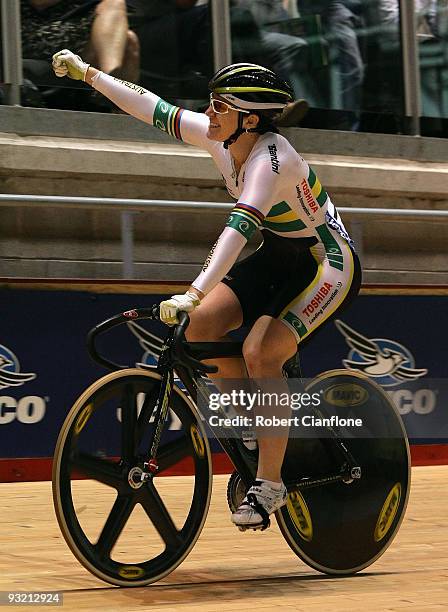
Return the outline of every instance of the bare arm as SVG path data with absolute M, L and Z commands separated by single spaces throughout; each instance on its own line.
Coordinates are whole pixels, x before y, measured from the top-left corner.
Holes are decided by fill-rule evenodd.
M 99 70 L 91 66 L 89 66 L 85 78 L 85 82 L 92 86 L 92 80 L 94 76 L 100 72 Z
M 194 287 L 191 285 L 188 290 L 188 292 L 195 293 L 201 301 L 205 296 L 205 294 L 201 291 L 195 287 Z

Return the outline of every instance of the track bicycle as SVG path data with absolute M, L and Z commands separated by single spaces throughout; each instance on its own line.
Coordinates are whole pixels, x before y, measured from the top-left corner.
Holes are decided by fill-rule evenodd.
M 180 324 L 170 328 L 156 366 L 132 368 L 115 363 L 98 352 L 97 337 L 121 324 L 138 319 L 158 320 L 158 305 L 123 312 L 95 326 L 88 334 L 88 350 L 95 360 L 112 371 L 89 386 L 76 401 L 68 414 L 58 437 L 53 464 L 53 499 L 59 526 L 70 549 L 81 564 L 97 577 L 114 585 L 139 587 L 158 581 L 174 570 L 188 555 L 201 533 L 207 514 L 211 495 L 212 469 L 210 445 L 197 399 L 210 393 L 206 374 L 216 372 L 216 367 L 201 362 L 206 359 L 242 356 L 242 342 L 187 342 L 184 334 L 189 322 L 187 313 L 179 313 Z M 397 533 L 406 509 L 410 484 L 410 460 L 408 440 L 400 417 L 392 401 L 377 384 L 356 371 L 333 370 L 319 375 L 305 386 L 308 393 L 318 393 L 321 400 L 317 415 L 334 408 L 350 415 L 363 415 L 363 433 L 346 435 L 335 427 L 326 427 L 326 436 L 290 437 L 282 468 L 282 478 L 288 490 L 288 501 L 275 515 L 281 533 L 295 554 L 314 569 L 332 575 L 349 575 L 366 568 L 382 555 Z M 238 507 L 255 477 L 258 451 L 251 450 L 237 437 L 222 436 L 217 432 L 218 442 L 235 467 L 227 487 L 227 500 L 231 512 Z M 176 496 L 163 485 L 171 479 L 160 477 L 171 473 L 179 466 L 186 468 L 191 476 L 188 495 Z M 124 546 L 119 538 L 138 506 L 142 513 L 133 541 L 139 544 L 139 557 L 133 545 Z M 89 513 L 90 503 L 98 500 L 95 487 L 79 497 L 79 491 L 90 483 L 109 493 L 109 502 Z M 140 545 L 145 534 L 149 534 L 147 547 Z M 184 388 L 174 380 L 175 371 Z

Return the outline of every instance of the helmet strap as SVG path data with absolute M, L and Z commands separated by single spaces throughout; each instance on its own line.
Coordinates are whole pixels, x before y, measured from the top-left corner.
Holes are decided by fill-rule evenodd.
M 256 133 L 263 134 L 268 131 L 270 132 L 279 133 L 278 128 L 272 122 L 267 125 L 259 125 L 254 128 L 242 128 L 243 120 L 243 113 L 239 113 L 238 120 L 238 126 L 236 130 L 223 144 L 225 149 L 228 149 L 229 145 L 233 144 L 237 140 L 241 134 L 246 133 Z
M 258 127 L 258 126 L 254 128 L 245 130 L 248 133 L 256 133 L 263 134 L 267 132 L 279 133 L 278 129 L 274 124 L 270 124 L 270 125 Z
M 239 112 L 238 115 L 238 126 L 234 133 L 226 140 L 225 140 L 223 144 L 225 149 L 228 149 L 229 145 L 233 144 L 239 137 L 242 134 L 246 132 L 246 131 L 243 127 L 243 113 Z

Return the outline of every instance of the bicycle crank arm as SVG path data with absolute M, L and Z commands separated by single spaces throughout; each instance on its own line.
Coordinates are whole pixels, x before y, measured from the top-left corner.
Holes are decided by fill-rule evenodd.
M 348 485 L 352 482 L 361 478 L 362 472 L 361 467 L 357 466 L 352 467 L 348 467 L 339 473 L 319 478 L 304 478 L 297 482 L 289 482 L 285 483 L 288 493 L 291 492 L 331 484 L 338 482 L 343 482 Z

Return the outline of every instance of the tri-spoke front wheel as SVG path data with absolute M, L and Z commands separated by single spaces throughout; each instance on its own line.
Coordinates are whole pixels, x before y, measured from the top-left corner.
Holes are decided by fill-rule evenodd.
M 74 555 L 89 571 L 109 583 L 122 586 L 142 586 L 159 580 L 178 566 L 194 546 L 204 524 L 210 500 L 212 475 L 210 448 L 197 409 L 180 389 L 174 386 L 170 403 L 169 420 L 164 427 L 157 457 L 159 472 L 150 482 L 142 482 L 140 477 L 154 426 L 154 417 L 161 379 L 156 372 L 137 369 L 127 369 L 109 374 L 92 384 L 75 403 L 65 421 L 58 438 L 53 465 L 53 497 L 57 517 L 62 533 Z M 161 478 L 175 473 L 193 474 L 188 479 Z

